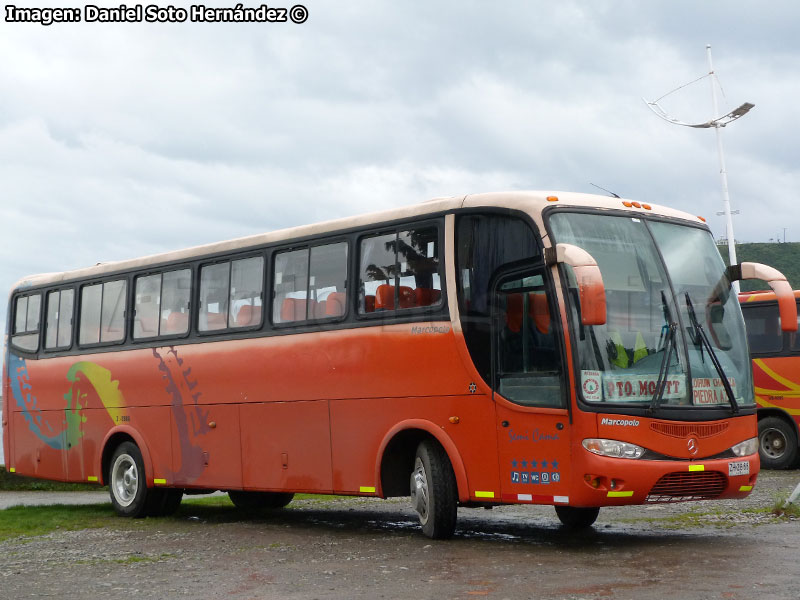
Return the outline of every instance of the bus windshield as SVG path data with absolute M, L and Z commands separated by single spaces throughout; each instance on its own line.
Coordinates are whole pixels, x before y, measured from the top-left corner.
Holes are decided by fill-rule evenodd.
M 606 292 L 607 312 L 606 324 L 599 326 L 580 325 L 578 291 L 573 271 L 567 266 L 570 309 L 576 329 L 573 334 L 578 354 L 582 398 L 589 403 L 639 403 L 653 407 L 701 407 L 725 406 L 735 412 L 739 406 L 752 406 L 754 402 L 752 379 L 746 346 L 731 342 L 744 338 L 744 326 L 735 294 L 730 293 L 724 264 L 709 232 L 698 228 L 639 218 L 593 214 L 555 213 L 549 220 L 556 242 L 574 244 L 590 252 L 601 270 Z

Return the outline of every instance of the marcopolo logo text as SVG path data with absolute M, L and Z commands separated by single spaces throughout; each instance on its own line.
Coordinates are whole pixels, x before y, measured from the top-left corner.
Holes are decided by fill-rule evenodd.
M 641 424 L 638 420 L 632 419 L 633 420 L 625 419 L 619 419 L 603 418 L 601 421 L 601 425 L 616 426 L 629 427 L 637 427 Z

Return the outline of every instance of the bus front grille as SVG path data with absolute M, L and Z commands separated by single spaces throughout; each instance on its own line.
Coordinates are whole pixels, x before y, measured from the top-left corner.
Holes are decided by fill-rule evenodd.
M 727 478 L 723 473 L 716 471 L 705 471 L 703 472 L 674 472 L 663 476 L 651 490 L 647 497 L 646 502 L 660 503 L 710 499 L 719 497 L 727 487 Z
M 729 425 L 727 422 L 717 423 L 698 423 L 680 424 L 659 422 L 651 422 L 650 427 L 653 431 L 667 436 L 679 438 L 697 437 L 698 438 L 706 438 L 721 434 L 727 430 Z

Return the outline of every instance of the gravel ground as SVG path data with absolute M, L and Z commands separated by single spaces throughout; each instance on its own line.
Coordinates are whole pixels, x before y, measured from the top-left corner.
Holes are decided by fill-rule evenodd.
M 174 518 L 120 521 L 112 527 L 69 532 L 59 531 L 41 537 L 13 539 L 0 543 L 0 598 L 229 598 L 473 598 L 660 599 L 664 597 L 796 600 L 800 595 L 800 573 L 796 560 L 800 539 L 800 523 L 754 511 L 774 505 L 777 495 L 788 495 L 800 481 L 800 472 L 762 472 L 755 491 L 747 500 L 629 507 L 602 510 L 593 530 L 572 535 L 559 527 L 552 508 L 518 506 L 459 510 L 459 529 L 454 540 L 438 542 L 422 537 L 406 500 L 345 499 L 295 501 L 288 509 L 257 518 L 246 518 L 236 511 L 184 505 Z M 702 518 L 691 517 L 692 512 L 706 513 Z

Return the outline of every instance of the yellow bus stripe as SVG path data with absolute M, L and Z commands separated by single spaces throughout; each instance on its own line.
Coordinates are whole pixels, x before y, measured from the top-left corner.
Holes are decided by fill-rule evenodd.
M 778 374 L 767 366 L 762 359 L 757 359 L 753 362 L 758 366 L 768 375 L 773 379 L 786 387 L 791 391 L 800 391 L 800 385 L 785 378 Z

